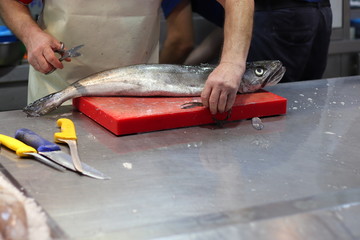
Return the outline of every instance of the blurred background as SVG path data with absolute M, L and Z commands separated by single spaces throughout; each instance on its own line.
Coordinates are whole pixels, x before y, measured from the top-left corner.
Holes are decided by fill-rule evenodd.
M 333 23 L 332 40 L 330 46 L 328 57 L 328 63 L 324 78 L 340 77 L 356 75 L 360 75 L 360 0 L 331 0 L 333 15 Z M 23 108 L 26 104 L 27 94 L 27 87 L 28 67 L 25 48 L 7 28 L 0 20 L 0 111 L 15 110 Z M 214 29 L 214 25 L 195 13 L 193 17 L 197 44 Z M 42 4 L 40 0 L 35 0 L 29 5 L 34 19 L 41 13 Z M 162 18 L 161 25 L 161 33 L 160 44 L 163 40 L 166 32 L 166 24 Z

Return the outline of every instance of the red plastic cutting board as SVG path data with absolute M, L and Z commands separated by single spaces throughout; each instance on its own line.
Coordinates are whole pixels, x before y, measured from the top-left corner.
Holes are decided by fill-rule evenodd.
M 213 123 L 215 122 L 208 109 L 204 107 L 196 107 L 189 109 L 181 109 L 181 105 L 188 102 L 200 101 L 200 97 L 101 97 L 81 97 L 73 100 L 73 105 L 80 111 L 116 135 L 121 135 L 152 131 L 199 125 Z M 278 115 L 286 113 L 286 99 L 282 97 L 266 91 L 260 91 L 255 93 L 243 94 L 238 94 L 228 122 L 229 121 L 258 117 Z M 228 114 L 223 114 L 215 116 L 219 120 L 226 118 Z

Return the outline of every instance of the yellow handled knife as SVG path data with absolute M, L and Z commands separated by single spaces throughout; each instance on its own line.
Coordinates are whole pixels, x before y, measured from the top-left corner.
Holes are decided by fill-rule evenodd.
M 77 146 L 77 139 L 76 132 L 74 124 L 70 119 L 65 118 L 61 118 L 57 120 L 57 125 L 61 128 L 61 132 L 58 132 L 54 134 L 55 143 L 56 142 L 64 142 L 68 144 L 69 146 L 71 155 L 75 169 L 80 172 L 83 172 L 83 170 L 79 156 Z

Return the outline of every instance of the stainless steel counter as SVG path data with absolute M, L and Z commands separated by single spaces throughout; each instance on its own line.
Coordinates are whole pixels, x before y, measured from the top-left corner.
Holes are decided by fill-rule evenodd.
M 31 129 L 50 139 L 57 130 L 56 119 L 66 117 L 73 119 L 77 128 L 80 156 L 83 161 L 111 176 L 112 180 L 102 181 L 78 175 L 72 172 L 61 173 L 32 160 L 18 159 L 14 153 L 4 148 L 1 149 L 0 161 L 40 204 L 67 234 L 73 239 L 260 239 L 360 239 L 360 144 L 360 77 L 345 78 L 281 84 L 267 89 L 288 99 L 288 113 L 284 116 L 262 118 L 265 128 L 259 131 L 253 128 L 249 120 L 227 123 L 223 129 L 211 125 L 177 129 L 117 137 L 83 115 L 64 106 L 52 114 L 38 118 L 28 118 L 20 111 L 0 112 L 0 133 L 14 135 L 15 130 L 22 127 Z M 69 150 L 63 145 L 63 151 Z

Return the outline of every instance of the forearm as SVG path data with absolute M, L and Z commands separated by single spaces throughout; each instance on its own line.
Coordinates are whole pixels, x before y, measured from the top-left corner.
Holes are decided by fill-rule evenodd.
M 246 60 L 251 41 L 253 24 L 254 6 L 254 0 L 218 0 L 223 6 L 225 10 L 224 37 L 224 41 L 222 53 L 220 63 L 229 63 L 238 65 L 245 69 Z
M 39 72 L 46 73 L 55 68 L 63 68 L 63 65 L 55 55 L 54 50 L 58 50 L 61 48 L 61 44 L 57 39 L 43 31 L 32 18 L 28 8 L 15 0 L 0 0 L 0 14 L 5 23 L 13 32 L 25 45 L 27 50 L 29 63 Z
M 224 37 L 224 41 L 222 53 L 219 65 L 214 70 L 209 76 L 205 84 L 204 90 L 202 92 L 201 97 L 203 104 L 209 108 L 212 114 L 219 112 L 229 111 L 234 104 L 237 92 L 246 68 L 246 61 L 252 35 L 254 8 L 254 0 L 218 0 L 223 6 L 225 10 Z
M 0 13 L 1 17 L 5 23 L 20 40 L 26 45 L 29 40 L 32 34 L 42 31 L 34 20 L 33 20 L 28 7 L 20 3 L 15 0 L 0 0 Z
M 160 52 L 160 63 L 169 63 L 182 64 L 186 58 L 193 49 L 195 40 L 194 39 L 193 29 L 192 14 L 192 10 L 191 5 L 189 0 L 182 0 L 175 8 L 166 19 L 167 27 L 166 36 L 162 50 Z
M 200 45 L 195 48 L 186 59 L 184 63 L 186 65 L 197 65 L 203 63 L 208 63 L 215 59 L 219 58 L 222 47 L 223 39 L 223 29 L 219 27 L 216 27 L 200 44 Z

